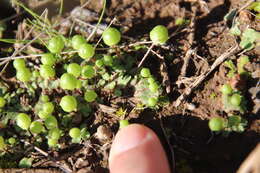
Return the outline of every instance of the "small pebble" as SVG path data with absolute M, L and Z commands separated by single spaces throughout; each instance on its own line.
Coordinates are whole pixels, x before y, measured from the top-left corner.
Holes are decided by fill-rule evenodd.
M 195 104 L 191 103 L 187 103 L 186 106 L 188 110 L 192 111 L 196 109 L 196 108 Z
M 111 129 L 108 127 L 104 125 L 102 125 L 97 128 L 96 137 L 101 141 L 105 141 L 111 139 L 112 135 Z

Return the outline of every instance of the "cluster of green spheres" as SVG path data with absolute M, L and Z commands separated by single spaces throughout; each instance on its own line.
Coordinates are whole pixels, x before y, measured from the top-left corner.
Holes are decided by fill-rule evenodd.
M 87 64 L 95 54 L 95 48 L 92 44 L 88 43 L 84 37 L 80 35 L 75 35 L 69 40 L 61 36 L 55 36 L 50 39 L 46 45 L 48 52 L 40 55 L 40 68 L 32 71 L 26 65 L 25 59 L 18 58 L 13 61 L 13 65 L 16 70 L 16 78 L 22 82 L 32 82 L 36 77 L 46 81 L 51 80 L 56 80 L 59 73 L 56 65 L 64 60 L 63 59 L 64 50 L 69 50 L 73 49 L 80 58 L 87 63 L 80 64 L 76 62 L 70 62 L 66 67 L 66 71 L 58 78 L 59 86 L 61 89 L 69 91 L 77 89 L 81 89 L 82 85 L 81 79 L 86 80 L 93 78 L 96 74 L 96 68 L 101 68 L 104 66 L 113 66 L 113 58 L 109 55 L 104 55 L 103 58 L 95 60 L 95 65 Z M 59 128 L 59 124 L 57 118 L 54 116 L 56 103 L 51 101 L 51 99 L 46 95 L 41 95 L 39 101 L 41 105 L 39 110 L 36 112 L 39 119 L 34 120 L 31 116 L 25 113 L 19 113 L 16 117 L 16 125 L 22 129 L 28 131 L 32 134 L 39 134 L 44 132 L 48 132 L 48 144 L 51 148 L 57 146 L 59 140 L 63 132 Z M 104 43 L 108 46 L 116 46 L 121 40 L 121 35 L 120 31 L 113 27 L 109 27 L 103 32 L 102 37 Z M 164 44 L 168 39 L 168 31 L 166 27 L 159 25 L 154 28 L 150 33 L 150 38 L 154 44 Z M 67 93 L 60 100 L 58 105 L 64 112 L 69 113 L 77 110 L 78 105 L 76 97 Z M 159 87 L 152 76 L 148 68 L 143 68 L 140 73 L 142 77 L 147 78 L 149 82 L 149 89 L 153 92 L 157 92 Z M 89 89 L 84 92 L 84 99 L 88 102 L 94 102 L 98 96 L 96 92 L 92 89 Z M 74 139 L 80 139 L 83 132 L 85 132 L 76 127 L 69 130 L 69 136 Z M 154 107 L 157 103 L 157 98 L 148 98 L 148 106 Z M 126 126 L 130 123 L 126 120 L 120 120 L 120 129 Z M 0 108 L 3 108 L 6 104 L 6 100 L 2 97 L 0 97 Z M 5 144 L 2 136 L 0 136 L 0 149 L 3 149 Z M 16 143 L 11 138 L 9 143 Z
M 150 68 L 142 68 L 140 72 L 140 74 L 143 78 L 147 78 L 148 83 L 148 87 L 151 92 L 153 92 L 153 93 L 158 91 L 159 87 L 159 86 L 156 82 L 151 74 L 150 70 L 148 69 Z M 158 100 L 158 98 L 156 97 L 149 97 L 147 103 L 148 101 L 148 106 L 153 107 L 157 104 Z

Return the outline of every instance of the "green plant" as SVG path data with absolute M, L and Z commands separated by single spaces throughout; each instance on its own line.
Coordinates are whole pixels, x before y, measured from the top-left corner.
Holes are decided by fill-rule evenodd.
M 16 120 L 17 125 L 21 128 L 25 130 L 28 130 L 30 126 L 31 122 L 31 118 L 29 117 L 30 116 L 24 113 L 21 113 L 17 115 Z
M 69 73 L 65 73 L 61 76 L 60 81 L 60 86 L 62 89 L 69 90 L 74 90 L 77 86 L 77 80 L 75 76 Z
M 92 90 L 87 90 L 89 91 L 86 91 L 84 95 L 84 99 L 88 102 L 92 102 L 95 101 L 96 97 L 97 99 L 97 95 L 96 92 Z
M 48 46 L 47 46 L 50 52 L 53 53 L 60 53 L 63 49 L 65 45 L 65 44 L 62 38 L 58 36 L 57 37 L 51 38 L 48 43 Z
M 42 132 L 44 128 L 41 122 L 37 121 L 35 121 L 31 123 L 30 126 L 30 131 L 35 134 L 38 134 Z
M 6 29 L 7 27 L 5 22 L 1 21 L 0 22 L 0 40 L 2 38 L 3 34 L 3 33 Z
M 149 78 L 141 78 L 137 84 L 136 83 L 136 88 L 135 97 L 139 98 L 142 103 L 143 104 L 148 106 L 149 107 L 154 107 L 157 105 L 159 96 L 161 93 L 161 89 L 159 85 L 157 83 L 153 78 L 151 75 Z M 151 80 L 152 79 L 154 80 Z
M 41 65 L 40 70 L 40 74 L 43 78 L 47 79 L 52 78 L 54 78 L 55 74 L 55 70 L 52 66 L 48 65 Z
M 232 95 L 230 99 L 230 103 L 235 106 L 239 106 L 240 105 L 242 100 L 242 96 L 239 94 L 236 93 Z
M 86 43 L 86 42 L 85 38 L 81 35 L 74 35 L 71 40 L 72 47 L 77 50 L 79 49 L 81 45 Z
M 150 31 L 150 38 L 154 44 L 162 44 L 166 43 L 166 42 L 169 38 L 168 31 L 166 27 L 162 25 L 159 25 L 155 27 Z
M 77 143 L 79 143 L 81 139 L 81 130 L 78 128 L 72 128 L 71 130 L 70 128 L 69 134 L 72 139 L 72 142 Z
M 230 70 L 227 75 L 230 79 L 231 78 L 234 76 L 235 76 L 236 71 L 237 73 L 237 68 L 236 67 L 232 61 L 233 60 L 228 60 L 224 62 L 226 63 L 225 64 Z
M 225 122 L 223 118 L 219 117 L 213 117 L 215 118 L 211 118 L 208 124 L 211 131 L 222 131 L 225 127 Z
M 232 88 L 230 84 L 224 84 L 221 89 L 222 95 L 222 102 L 224 106 L 224 108 L 227 112 L 234 111 L 239 111 L 243 114 L 246 110 L 246 102 L 245 97 L 243 97 L 242 93 L 235 88 Z M 244 56 L 240 56 L 237 62 L 237 67 L 231 60 L 227 60 L 225 63 L 225 64 L 230 70 L 227 75 L 230 78 L 234 78 L 234 80 L 238 80 L 233 77 L 238 76 L 242 78 L 247 78 L 249 77 L 249 73 L 244 69 L 244 67 L 248 62 L 249 64 L 249 58 L 250 57 L 242 55 Z
M 228 119 L 226 119 L 219 117 L 215 117 L 210 119 L 208 124 L 211 131 L 213 131 L 219 133 L 221 132 L 224 136 L 226 136 L 230 133 L 232 132 L 236 132 L 240 133 L 244 131 L 246 126 L 247 126 L 247 121 L 240 116 L 236 115 L 231 115 L 226 118 Z
M 54 106 L 52 102 L 47 102 L 43 104 L 42 107 L 42 111 L 46 113 L 46 114 L 50 114 L 53 113 L 54 109 Z
M 69 95 L 62 97 L 62 98 L 60 102 L 60 105 L 65 112 L 71 112 L 77 109 L 77 102 L 75 98 L 75 97 Z
M 153 98 L 149 98 L 148 101 L 147 105 L 153 107 L 157 104 L 158 100 L 157 98 L 151 97 Z
M 126 115 L 127 111 L 127 109 L 123 109 L 121 106 L 116 112 L 115 114 L 119 117 L 124 117 Z
M 240 116 L 236 115 L 232 115 L 228 117 L 228 121 L 226 131 L 231 132 L 238 132 L 240 133 L 244 131 L 246 126 L 247 126 L 247 120 L 244 119 Z
M 49 115 L 44 121 L 44 123 L 47 129 L 51 129 L 59 127 L 58 126 L 58 122 L 55 116 Z
M 28 68 L 21 68 L 23 69 L 19 69 L 16 73 L 16 78 L 21 81 L 23 82 L 27 82 L 31 80 L 32 74 Z
M 258 14 L 255 15 L 256 19 L 260 19 L 260 2 L 254 2 L 250 4 L 247 9 L 248 9 L 253 11 Z
M 246 102 L 245 98 L 240 94 L 242 93 L 231 88 L 232 87 L 228 84 L 224 84 L 221 88 L 222 96 L 222 101 L 224 108 L 226 112 L 237 111 L 241 111 L 239 112 L 244 113 L 246 110 Z
M 20 160 L 19 165 L 20 168 L 30 168 L 32 166 L 33 158 L 24 158 Z
M 116 97 L 129 97 L 128 92 L 133 88 L 134 94 L 130 93 L 131 97 L 135 97 L 132 107 L 142 110 L 146 108 L 157 109 L 162 106 L 163 94 L 163 89 L 160 82 L 151 73 L 150 69 L 147 67 L 140 70 L 136 67 L 138 59 L 138 54 L 141 49 L 137 49 L 133 46 L 129 46 L 129 51 L 135 51 L 134 55 L 124 50 L 125 44 L 119 45 L 122 37 L 120 31 L 111 27 L 106 28 L 101 37 L 108 48 L 92 39 L 93 35 L 92 33 L 88 39 L 81 35 L 75 35 L 71 38 L 60 34 L 49 20 L 38 15 L 27 8 L 23 4 L 17 3 L 24 9 L 33 16 L 33 20 L 28 19 L 25 26 L 33 28 L 36 33 L 45 33 L 36 38 L 29 38 L 25 41 L 4 39 L 10 43 L 24 43 L 25 47 L 32 43 L 36 44 L 43 54 L 38 54 L 32 50 L 23 49 L 18 57 L 13 57 L 5 59 L 9 61 L 13 60 L 13 65 L 16 71 L 16 79 L 11 87 L 2 87 L 2 80 L 0 80 L 0 104 L 1 109 L 0 126 L 13 128 L 13 132 L 8 132 L 4 130 L 1 134 L 8 139 L 8 148 L 25 148 L 25 143 L 12 140 L 19 135 L 23 137 L 23 141 L 29 141 L 33 145 L 41 147 L 47 145 L 52 149 L 58 150 L 62 142 L 66 144 L 70 142 L 65 140 L 68 136 L 72 136 L 72 142 L 78 143 L 89 138 L 90 134 L 86 127 L 86 117 L 92 116 L 97 105 L 106 104 L 115 104 L 110 101 Z M 167 41 L 169 37 L 167 28 L 163 26 L 157 26 L 149 33 L 154 46 L 159 46 Z M 127 109 L 119 108 L 116 114 L 121 116 L 120 119 L 124 119 L 127 112 Z M 126 119 L 119 122 L 121 128 L 125 126 L 129 123 Z M 0 58 L 0 65 L 4 65 L 7 63 Z M 142 43 L 139 47 L 146 48 Z M 101 17 L 104 13 L 103 8 Z M 3 86 L 8 85 L 4 82 Z
M 0 137 L 0 151 L 5 149 L 6 145 L 3 137 L 1 135 Z
M 13 61 L 13 65 L 16 70 L 22 69 L 26 67 L 25 62 L 25 60 L 23 59 L 16 59 Z
M 49 130 L 48 137 L 50 139 L 59 140 L 61 136 L 61 132 L 60 129 L 56 128 L 51 128 L 53 129 Z
M 149 69 L 147 68 L 142 68 L 140 73 L 142 77 L 147 78 L 145 77 L 150 77 L 151 74 Z
M 81 45 L 80 44 L 78 51 L 78 55 L 82 58 L 88 60 L 93 57 L 95 53 L 95 49 L 94 48 L 91 44 L 86 43 Z
M 93 66 L 89 65 L 86 65 L 82 67 L 82 69 L 81 73 L 83 78 L 89 79 L 94 77 L 95 73 L 95 68 L 94 70 Z
M 127 120 L 120 120 L 119 123 L 119 127 L 120 129 L 125 127 L 129 125 L 129 121 Z
M 40 97 L 40 101 L 44 102 L 45 103 L 50 101 L 50 99 L 48 95 L 41 95 Z
M 49 53 L 46 53 L 42 55 L 41 60 L 42 64 L 52 66 L 55 64 L 56 60 L 55 56 L 53 54 Z
M 81 66 L 79 64 L 75 63 L 72 63 L 68 65 L 67 68 L 67 72 L 70 74 L 74 75 L 76 78 L 80 76 L 81 72 Z
M 57 147 L 58 144 L 58 140 L 56 139 L 49 138 L 48 141 L 48 146 L 51 147 Z
M 249 59 L 249 57 L 247 56 L 242 56 L 240 57 L 239 57 L 237 65 L 238 73 L 241 75 L 248 75 L 248 73 L 244 68 L 245 65 L 250 62 Z
M 190 23 L 190 20 L 188 20 L 184 18 L 177 18 L 175 21 L 175 25 L 179 26 L 186 25 Z
M 15 138 L 14 137 L 10 137 L 8 140 L 8 143 L 11 145 L 13 145 L 17 142 Z M 1 148 L 1 147 L 0 146 L 0 148 Z
M 115 28 L 109 27 L 111 28 L 108 28 L 103 32 L 102 37 L 103 40 L 106 45 L 111 46 L 115 45 L 119 43 L 121 39 L 121 33 Z
M 221 87 L 221 91 L 223 94 L 227 94 L 227 95 L 232 93 L 233 91 L 233 90 L 230 84 L 225 84 Z
M 3 108 L 5 106 L 6 102 L 6 100 L 2 97 L 0 97 L 0 108 Z
M 260 32 L 255 31 L 254 29 L 249 28 L 245 30 L 242 34 L 240 44 L 239 44 L 241 48 L 245 49 L 246 50 L 250 50 L 254 48 L 255 47 L 255 43 L 258 44 L 260 43 Z

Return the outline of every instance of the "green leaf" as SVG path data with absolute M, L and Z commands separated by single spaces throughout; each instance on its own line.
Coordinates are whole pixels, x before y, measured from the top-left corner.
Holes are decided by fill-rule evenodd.
M 117 80 L 117 85 L 119 85 L 123 86 L 123 87 L 127 85 L 132 78 L 130 75 L 125 75 L 127 76 L 120 75 Z
M 233 60 L 227 60 L 226 62 L 225 60 L 225 64 L 230 70 L 227 75 L 227 76 L 231 78 L 232 77 L 234 76 L 237 70 L 236 67 L 232 61 Z
M 91 138 L 89 137 L 91 136 L 88 130 L 86 129 L 88 128 L 82 128 L 80 134 L 81 132 L 80 137 L 80 138 L 85 139 Z
M 241 116 L 235 115 L 231 115 L 233 116 L 229 116 L 228 119 L 228 125 L 227 130 L 241 133 L 242 132 L 244 131 L 246 126 L 247 126 L 247 120 L 243 119 Z
M 105 89 L 113 90 L 116 86 L 116 82 L 114 81 L 113 81 L 109 83 L 105 86 Z
M 232 126 L 230 127 L 235 126 L 236 126 L 240 124 L 242 118 L 241 117 L 236 115 L 231 115 L 233 116 L 229 116 L 228 119 L 228 126 Z
M 234 106 L 236 105 L 231 104 L 231 97 L 228 95 L 223 94 L 222 97 L 222 103 L 224 107 L 225 112 L 226 112 L 239 111 L 239 112 L 244 113 L 246 110 L 246 101 L 244 97 L 242 97 L 242 100 L 240 105 L 238 106 Z
M 227 21 L 233 21 L 233 20 L 237 13 L 237 9 L 234 9 L 232 10 L 227 14 L 224 16 L 224 20 Z
M 72 140 L 72 143 L 80 143 L 81 141 L 81 137 L 77 138 L 73 138 Z
M 24 159 L 20 160 L 19 165 L 20 168 L 30 168 L 32 165 L 33 158 L 22 158 Z
M 15 120 L 16 117 L 18 113 L 17 112 L 13 112 L 5 111 L 1 113 L 2 117 L 0 117 L 0 123 L 4 125 L 5 126 L 8 124 L 9 120 Z
M 149 88 L 149 83 L 147 78 L 141 78 L 138 82 L 137 84 L 133 85 L 135 87 L 135 91 L 134 96 L 138 99 L 139 99 L 140 102 L 145 105 L 148 105 L 148 102 L 149 98 L 159 98 L 160 94 L 162 93 L 162 89 L 159 87 L 158 91 L 154 92 L 151 92 Z
M 247 9 L 252 10 L 254 10 L 256 12 L 260 12 L 260 2 L 255 2 L 251 3 L 251 5 L 247 7 Z
M 179 26 L 184 25 L 190 24 L 189 23 L 190 21 L 184 18 L 177 18 L 175 21 L 175 25 Z
M 260 40 L 260 32 L 255 31 L 254 29 L 249 28 L 245 30 L 242 35 L 240 44 L 239 44 L 241 48 L 245 49 L 246 50 L 252 50 L 250 49 L 254 48 L 254 42 L 257 42 L 255 41 Z
M 31 41 L 29 40 L 24 40 L 10 39 L 0 39 L 0 42 L 11 43 L 11 44 L 18 43 L 27 43 Z
M 241 36 L 241 32 L 237 24 L 236 24 L 233 26 L 232 27 L 229 32 L 233 35 L 239 36 L 240 34 Z
M 241 74 L 246 73 L 245 69 L 244 71 L 244 67 L 249 61 L 249 57 L 247 56 L 241 56 L 238 60 L 237 66 L 238 68 L 238 73 Z
M 91 106 L 82 100 L 82 102 L 81 100 L 78 104 L 78 110 L 84 117 L 88 117 L 92 111 Z

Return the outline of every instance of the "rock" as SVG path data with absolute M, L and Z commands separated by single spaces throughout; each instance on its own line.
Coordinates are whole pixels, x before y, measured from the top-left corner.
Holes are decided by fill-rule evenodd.
M 95 135 L 97 138 L 98 139 L 101 141 L 105 141 L 111 139 L 112 135 L 112 132 L 110 128 L 104 125 L 102 125 L 98 127 L 97 130 L 96 134 Z

